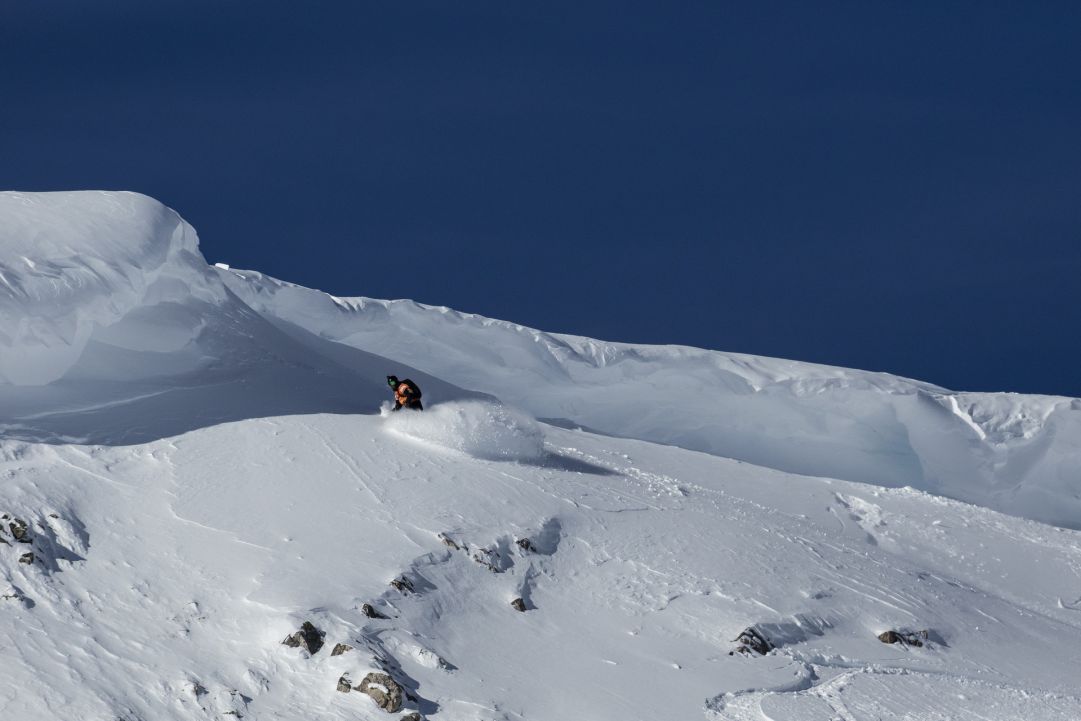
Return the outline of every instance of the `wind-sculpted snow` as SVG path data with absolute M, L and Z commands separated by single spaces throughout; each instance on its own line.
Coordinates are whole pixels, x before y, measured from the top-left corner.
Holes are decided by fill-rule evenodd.
M 294 325 L 262 317 L 233 295 L 201 256 L 195 231 L 172 210 L 140 194 L 107 192 L 31 193 L 0 193 L 0 434 L 26 440 L 123 444 L 146 442 L 212 424 L 247 418 L 318 412 L 374 413 L 388 393 L 380 379 L 390 372 L 408 373 L 441 400 L 475 396 L 396 361 L 326 340 Z
M 391 412 L 389 403 L 383 406 L 382 414 L 390 431 L 412 439 L 461 452 L 479 459 L 518 461 L 537 461 L 544 457 L 544 433 L 535 421 L 522 413 L 497 403 L 473 401 L 458 401 L 438 404 L 422 412 L 408 411 Z
M 685 347 L 634 345 L 547 333 L 510 323 L 411 302 L 334 297 L 246 271 L 220 271 L 225 284 L 266 317 L 284 319 L 340 343 L 387 354 L 461 386 L 491 393 L 541 419 L 622 436 L 661 442 L 794 472 L 896 487 L 911 486 L 1055 524 L 1081 528 L 1081 399 L 999 393 L 957 393 L 929 384 L 885 374 Z
M 199 254 L 196 232 L 174 212 L 148 197 L 133 193 L 85 192 L 55 193 L 0 193 L 0 384 L 41 385 L 60 378 L 77 363 L 93 334 L 106 332 L 136 309 L 167 304 L 220 303 L 227 293 Z M 110 342 L 143 351 L 165 352 L 181 348 L 198 330 L 202 319 L 174 314 L 159 324 L 143 323 L 136 331 L 108 333 Z

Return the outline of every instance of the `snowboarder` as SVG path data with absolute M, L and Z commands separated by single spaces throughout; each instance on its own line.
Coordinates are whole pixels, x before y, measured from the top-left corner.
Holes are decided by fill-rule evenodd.
M 388 385 L 392 388 L 395 396 L 395 405 L 393 410 L 397 411 L 404 407 L 413 410 L 423 410 L 423 406 L 420 399 L 422 395 L 421 391 L 417 385 L 410 379 L 399 380 L 395 375 L 388 375 L 387 378 Z

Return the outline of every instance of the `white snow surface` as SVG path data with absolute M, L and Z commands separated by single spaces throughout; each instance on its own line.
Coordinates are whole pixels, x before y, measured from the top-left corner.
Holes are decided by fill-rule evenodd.
M 5 718 L 37 720 L 390 719 L 414 712 L 434 721 L 684 721 L 1076 721 L 1081 718 L 1081 537 L 1078 507 L 1078 401 L 1065 398 L 959 393 L 893 376 L 689 348 L 633 346 L 558 335 L 409 302 L 335 298 L 248 272 L 206 266 L 191 230 L 176 214 L 142 195 L 112 193 L 0 194 L 0 369 L 0 710 Z M 403 710 L 389 715 L 360 691 L 338 692 L 343 677 L 356 687 L 371 670 L 387 673 L 406 690 Z M 380 412 L 387 372 L 414 378 L 424 390 L 425 411 Z M 765 655 L 734 653 L 736 635 L 752 625 L 776 647 Z M 315 654 L 281 644 L 307 620 L 325 635 Z M 885 630 L 922 633 L 919 647 L 880 643 Z M 387 618 L 365 616 L 366 603 Z
M 909 486 L 1059 525 L 1081 528 L 1081 399 L 999 393 L 960 393 L 893 375 L 687 347 L 634 345 L 543 332 L 511 323 L 413 302 L 334 297 L 251 271 L 220 271 L 226 285 L 264 316 L 296 324 L 330 340 L 396 358 L 463 387 L 482 390 L 551 423 L 669 444 L 793 472 L 898 487 Z

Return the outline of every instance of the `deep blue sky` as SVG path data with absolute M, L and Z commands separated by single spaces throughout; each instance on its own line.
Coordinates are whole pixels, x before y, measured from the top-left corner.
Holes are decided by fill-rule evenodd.
M 895 372 L 959 389 L 1081 393 L 1081 3 L 800 2 L 288 2 L 48 0 L 0 5 L 0 187 L 33 190 L 99 188 L 138 190 L 163 200 L 197 226 L 207 257 L 339 294 L 418 299 L 539 327 L 615 340 L 686 344 Z

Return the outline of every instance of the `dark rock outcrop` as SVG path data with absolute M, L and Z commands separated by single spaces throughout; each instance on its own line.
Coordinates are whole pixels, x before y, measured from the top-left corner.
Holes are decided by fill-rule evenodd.
M 424 721 L 424 719 L 419 712 L 412 712 L 401 717 L 400 721 Z
M 338 643 L 334 647 L 331 653 L 332 657 L 341 655 L 349 651 L 353 650 L 353 648 L 350 644 Z
M 407 578 L 403 576 L 391 580 L 390 585 L 403 594 L 415 593 L 415 589 L 413 583 Z
M 888 630 L 878 635 L 878 639 L 882 642 L 888 644 L 894 644 L 899 643 L 906 646 L 920 647 L 924 646 L 929 636 L 929 631 L 925 630 L 914 632 L 906 632 L 902 631 Z
M 523 612 L 527 611 L 527 607 L 525 601 L 520 597 L 514 599 L 511 603 L 511 605 L 516 611 Z
M 303 647 L 312 655 L 318 652 L 324 645 L 323 637 L 325 636 L 325 632 L 319 630 L 309 621 L 305 621 L 302 625 L 299 631 L 287 637 L 282 643 L 289 647 Z
M 32 540 L 27 522 L 17 518 L 13 518 L 9 523 L 9 528 L 12 536 L 17 542 L 29 544 Z
M 23 554 L 18 561 L 21 564 L 25 564 L 29 565 L 34 563 L 35 557 L 33 553 L 28 552 Z
M 439 533 L 438 536 L 439 540 L 446 546 L 456 551 L 461 549 L 462 547 L 445 533 Z
M 523 552 L 532 553 L 536 553 L 537 549 L 532 540 L 528 538 L 520 538 L 516 540 L 516 544 Z
M 743 630 L 734 641 L 739 644 L 735 650 L 728 654 L 731 655 L 738 653 L 745 655 L 755 654 L 758 655 L 765 655 L 775 648 L 774 644 L 767 638 L 756 627 L 752 626 Z
M 388 617 L 377 610 L 370 604 L 366 603 L 362 605 L 361 612 L 367 617 L 371 619 L 387 619 Z
M 401 710 L 403 699 L 403 688 L 387 674 L 372 672 L 367 675 L 356 689 L 372 698 L 379 707 L 389 713 L 396 713 Z
M 337 683 L 337 691 L 345 693 L 349 693 L 352 689 L 351 681 L 348 676 L 348 674 L 343 674 L 339 679 Z

